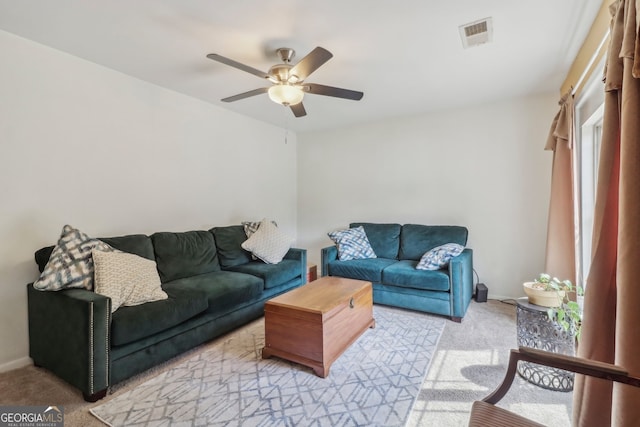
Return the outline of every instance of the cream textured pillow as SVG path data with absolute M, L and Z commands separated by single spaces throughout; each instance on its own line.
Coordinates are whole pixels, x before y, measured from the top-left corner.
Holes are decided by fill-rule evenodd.
M 242 224 L 247 238 L 250 238 L 252 234 L 256 232 L 258 229 L 260 225 L 260 221 L 243 221 Z M 255 260 L 258 258 L 256 256 L 252 254 L 252 259 Z M 277 227 L 277 223 L 274 221 L 271 222 Z
M 290 249 L 293 239 L 285 233 L 279 230 L 271 220 L 262 220 L 258 229 L 245 241 L 241 244 L 242 248 L 253 253 L 256 257 L 269 264 L 275 264 L 279 263 Z
M 96 293 L 109 297 L 112 301 L 112 313 L 122 306 L 132 306 L 154 301 L 167 299 L 168 295 L 161 289 L 161 283 L 155 262 L 134 254 L 122 252 L 105 252 L 93 249 L 92 254 L 95 272 L 94 283 L 94 289 Z

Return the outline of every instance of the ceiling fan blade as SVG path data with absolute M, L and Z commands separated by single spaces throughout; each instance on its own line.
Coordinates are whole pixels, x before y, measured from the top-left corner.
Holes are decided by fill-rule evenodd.
M 331 53 L 322 47 L 317 47 L 303 58 L 290 70 L 289 74 L 297 76 L 299 82 L 305 80 L 308 76 L 334 56 Z
M 270 75 L 264 72 L 233 60 L 217 54 L 212 53 L 207 55 L 207 59 L 208 58 L 213 60 L 230 66 L 241 70 L 257 76 L 266 79 L 270 78 Z
M 305 83 L 304 86 L 305 91 L 313 94 L 320 95 L 336 97 L 345 99 L 356 100 L 356 101 L 362 99 L 363 95 L 363 92 L 356 91 L 334 87 L 311 83 Z
M 301 117 L 306 116 L 306 111 L 304 107 L 302 102 L 299 103 L 294 105 L 290 105 L 290 108 L 296 117 Z
M 247 92 L 236 95 L 222 99 L 221 100 L 221 101 L 226 102 L 232 102 L 246 98 L 254 96 L 268 92 L 268 88 L 258 88 L 260 89 L 255 89 Z

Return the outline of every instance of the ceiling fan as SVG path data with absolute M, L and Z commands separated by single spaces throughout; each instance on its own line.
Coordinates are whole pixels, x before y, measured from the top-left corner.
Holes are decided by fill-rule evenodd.
M 323 47 L 317 47 L 293 66 L 291 62 L 296 52 L 290 48 L 280 48 L 275 51 L 281 59 L 283 63 L 272 66 L 267 73 L 217 54 L 208 54 L 207 58 L 233 67 L 270 81 L 272 85 L 268 87 L 260 88 L 222 99 L 223 102 L 232 102 L 261 94 L 268 93 L 270 100 L 290 108 L 296 117 L 306 116 L 306 111 L 302 103 L 305 93 L 328 96 L 359 101 L 363 96 L 362 92 L 305 82 L 306 78 L 334 56 Z

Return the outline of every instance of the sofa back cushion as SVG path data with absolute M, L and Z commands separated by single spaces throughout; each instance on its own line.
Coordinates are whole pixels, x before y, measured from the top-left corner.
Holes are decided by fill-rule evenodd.
M 360 222 L 356 223 L 351 223 L 350 228 L 362 226 L 364 229 L 368 239 L 377 257 L 380 258 L 397 259 L 399 250 L 401 226 L 400 224 L 389 224 L 367 223 Z
M 465 246 L 467 241 L 468 232 L 467 228 L 459 226 L 433 226 L 410 224 L 404 224 L 400 234 L 400 248 L 399 259 L 404 260 L 419 260 L 428 251 L 438 246 L 448 243 L 456 243 Z
M 100 238 L 99 239 L 116 249 L 125 252 L 134 254 L 150 260 L 155 260 L 153 245 L 150 237 L 142 234 L 135 234 L 133 235 L 128 235 L 116 237 Z
M 98 238 L 114 248 L 124 252 L 132 253 L 151 260 L 155 259 L 154 251 L 151 239 L 148 236 L 140 234 L 116 237 L 104 238 Z M 35 251 L 35 260 L 41 273 L 42 273 L 49 260 L 55 246 L 48 246 Z
M 40 249 L 36 251 L 34 255 L 36 264 L 38 265 L 39 272 L 42 273 L 45 267 L 48 262 L 53 251 L 56 246 L 48 246 Z
M 190 231 L 188 232 L 162 232 L 154 233 L 151 237 L 153 243 L 156 261 L 160 277 L 163 283 L 174 280 L 220 270 L 216 248 L 212 234 L 207 231 Z
M 227 268 L 247 263 L 252 261 L 251 253 L 243 249 L 240 245 L 248 239 L 243 225 L 233 225 L 235 226 L 215 227 L 210 230 L 214 237 L 219 257 L 220 264 L 223 268 Z

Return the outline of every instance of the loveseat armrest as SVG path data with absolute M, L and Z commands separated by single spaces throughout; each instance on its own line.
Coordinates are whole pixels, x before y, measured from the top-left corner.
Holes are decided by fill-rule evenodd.
M 451 291 L 451 315 L 453 320 L 460 321 L 466 312 L 471 300 L 473 292 L 473 253 L 471 248 L 465 248 L 461 254 L 451 259 L 449 263 L 449 271 Z
M 307 250 L 298 248 L 290 248 L 284 258 L 286 259 L 299 260 L 300 264 L 302 282 L 301 284 L 307 283 Z
M 49 370 L 82 391 L 86 400 L 93 401 L 103 396 L 109 386 L 110 366 L 109 354 L 110 346 L 109 328 L 111 319 L 111 300 L 105 296 L 83 289 L 70 289 L 58 291 L 42 291 L 34 289 L 30 283 L 27 287 L 28 301 L 29 338 L 29 353 L 35 364 Z
M 321 249 L 321 276 L 323 277 L 329 275 L 328 267 L 329 263 L 338 259 L 338 254 L 337 247 L 334 245 Z

